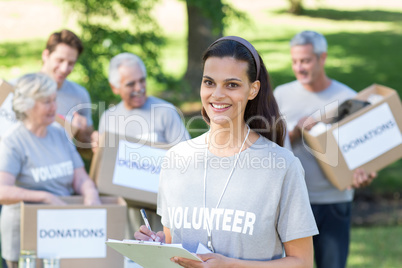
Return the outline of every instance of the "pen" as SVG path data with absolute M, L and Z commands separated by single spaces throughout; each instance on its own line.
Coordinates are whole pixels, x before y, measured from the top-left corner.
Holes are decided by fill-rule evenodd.
M 150 231 L 152 232 L 152 230 L 147 217 L 146 213 L 144 209 L 140 209 L 140 212 L 143 219 L 145 223 L 145 224 Z

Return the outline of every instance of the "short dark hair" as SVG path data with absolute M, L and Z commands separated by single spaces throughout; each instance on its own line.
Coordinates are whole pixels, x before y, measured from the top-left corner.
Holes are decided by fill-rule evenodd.
M 260 89 L 258 94 L 253 100 L 249 100 L 246 106 L 244 117 L 245 122 L 255 131 L 266 138 L 276 143 L 281 146 L 283 146 L 285 137 L 286 129 L 284 121 L 281 117 L 277 103 L 274 97 L 272 88 L 267 70 L 259 54 L 258 56 L 261 64 L 260 68 L 259 77 L 256 79 L 257 73 L 255 61 L 249 49 L 239 42 L 232 40 L 223 40 L 217 42 L 211 46 L 204 52 L 203 59 L 204 66 L 208 57 L 216 57 L 220 58 L 227 57 L 232 57 L 237 60 L 248 62 L 248 67 L 247 74 L 250 82 L 254 82 L 255 80 L 260 80 Z M 202 113 L 204 119 L 208 124 L 210 120 L 204 108 L 203 107 Z
M 69 30 L 64 29 L 59 32 L 55 32 L 51 34 L 46 44 L 46 48 L 49 52 L 50 55 L 56 48 L 58 44 L 65 44 L 73 48 L 77 49 L 79 55 L 81 54 L 83 50 L 83 46 L 82 42 L 79 37 Z

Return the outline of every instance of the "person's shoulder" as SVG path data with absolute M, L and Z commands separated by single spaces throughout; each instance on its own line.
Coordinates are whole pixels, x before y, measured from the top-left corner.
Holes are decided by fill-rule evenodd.
M 147 105 L 148 109 L 155 108 L 155 113 L 157 113 L 159 117 L 160 116 L 167 118 L 175 117 L 178 113 L 179 112 L 177 108 L 171 103 L 165 100 L 152 96 L 151 96 L 147 98 L 149 102 Z
M 351 96 L 353 96 L 357 94 L 355 90 L 354 90 L 348 86 L 334 79 L 332 79 L 333 87 L 339 92 L 343 92 L 341 93 L 347 94 Z
M 124 109 L 124 105 L 123 101 L 120 101 L 118 104 L 114 105 L 110 105 L 108 109 L 104 111 L 105 112 L 101 115 L 104 116 L 105 116 L 113 114 L 121 114 L 122 109 Z
M 15 87 L 17 83 L 20 78 L 20 77 L 16 78 L 13 78 L 7 81 L 5 79 L 5 81 L 14 87 Z
M 25 127 L 21 121 L 19 121 L 7 130 L 4 134 L 0 139 L 1 143 L 5 144 L 7 147 L 12 148 L 18 148 L 17 150 L 23 151 L 24 150 L 24 142 L 28 137 L 27 138 L 28 131 Z
M 18 121 L 18 122 L 10 127 L 4 134 L 1 138 L 2 141 L 9 142 L 14 142 L 19 139 L 24 135 L 24 127 L 22 122 L 20 121 Z
M 73 91 L 78 93 L 88 95 L 89 97 L 89 94 L 86 88 L 79 84 L 70 80 L 68 80 L 66 79 L 63 84 L 62 89 L 63 87 L 65 88 L 69 90 L 69 91 Z
M 279 91 L 279 92 L 281 91 L 290 90 L 295 87 L 299 85 L 299 82 L 296 80 L 283 84 L 279 85 L 275 88 L 275 91 Z
M 152 104 L 158 104 L 165 105 L 170 107 L 174 107 L 175 106 L 171 103 L 167 101 L 157 97 L 153 96 L 148 96 L 148 101 Z
M 65 130 L 63 126 L 57 122 L 55 122 L 47 126 L 47 128 L 48 132 L 57 134 L 57 135 L 61 134 L 66 131 Z
M 289 92 L 294 90 L 299 84 L 300 83 L 296 80 L 294 80 L 294 81 L 283 84 L 280 85 L 275 88 L 274 93 L 275 97 L 278 97 L 282 95 L 287 95 L 288 93 Z
M 48 135 L 64 141 L 66 139 L 68 139 L 68 135 L 64 127 L 58 123 L 54 122 L 56 123 L 51 124 L 47 127 Z
M 171 153 L 182 156 L 192 156 L 197 152 L 199 152 L 205 149 L 206 142 L 205 144 L 206 133 L 192 139 L 186 140 L 178 143 L 168 150 L 168 154 Z
M 285 161 L 286 163 L 290 163 L 297 159 L 297 158 L 293 153 L 293 152 L 262 136 L 260 136 L 260 138 L 254 143 L 252 147 L 257 150 L 259 150 L 263 155 L 264 153 L 264 157 L 268 157 L 270 158 L 274 157 L 277 159 L 281 159 Z

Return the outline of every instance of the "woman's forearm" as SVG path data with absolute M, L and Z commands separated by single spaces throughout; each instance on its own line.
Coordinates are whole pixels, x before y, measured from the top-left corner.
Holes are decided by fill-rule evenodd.
M 47 199 L 49 199 L 49 193 L 48 193 L 44 191 L 30 190 L 15 186 L 5 185 L 1 185 L 0 188 L 0 203 L 4 205 L 18 203 L 22 201 L 29 202 L 44 203 L 42 202 L 46 203 Z
M 74 176 L 73 187 L 76 193 L 83 196 L 84 198 L 84 204 L 87 205 L 96 205 L 100 204 L 99 195 L 98 191 L 95 186 L 94 182 L 90 179 L 86 172 L 84 168 L 79 168 L 74 170 Z

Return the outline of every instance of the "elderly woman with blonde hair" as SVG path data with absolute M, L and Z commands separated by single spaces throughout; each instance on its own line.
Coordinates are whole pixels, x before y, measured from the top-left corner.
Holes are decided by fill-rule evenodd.
M 37 73 L 24 75 L 17 81 L 13 103 L 13 108 L 20 122 L 14 127 L 8 131 L 1 141 L 0 146 L 0 204 L 2 204 L 1 233 L 2 256 L 7 262 L 9 268 L 17 266 L 20 247 L 20 201 L 51 204 L 56 205 L 62 205 L 65 203 L 58 197 L 76 194 L 83 195 L 85 205 L 93 205 L 100 204 L 99 195 L 95 186 L 85 171 L 83 162 L 72 143 L 68 139 L 64 129 L 53 124 L 56 114 L 56 104 L 57 84 L 44 74 Z

